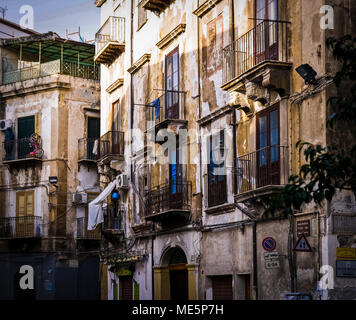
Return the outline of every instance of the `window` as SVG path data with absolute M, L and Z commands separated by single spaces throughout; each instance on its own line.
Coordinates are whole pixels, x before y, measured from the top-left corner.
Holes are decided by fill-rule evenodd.
M 138 4 L 137 6 L 138 18 L 138 23 L 137 30 L 141 29 L 142 26 L 146 23 L 147 19 L 147 13 L 146 9 L 143 8 L 142 5 Z
M 256 130 L 257 136 L 256 147 L 257 145 L 257 187 L 260 187 L 271 184 L 275 185 L 280 183 L 280 165 L 279 132 L 279 105 L 275 105 L 262 111 L 257 114 L 257 126 Z
M 32 191 L 17 192 L 16 195 L 16 216 L 19 217 L 33 216 L 34 214 L 34 190 L 30 190 Z
M 40 226 L 38 225 L 35 226 L 34 211 L 34 192 L 32 189 L 31 191 L 17 192 L 16 195 L 16 215 L 17 219 L 16 226 L 16 233 L 17 237 L 24 237 L 31 236 L 31 237 L 35 235 L 35 227 L 36 229 L 36 234 L 40 234 Z
M 208 164 L 208 206 L 210 207 L 218 205 L 226 202 L 227 200 L 226 174 L 225 169 L 225 162 L 220 160 L 225 156 L 224 141 L 224 130 L 220 130 L 220 134 L 213 136 L 212 134 L 209 139 L 208 152 L 209 159 Z
M 179 93 L 176 91 L 179 91 L 179 52 L 178 47 L 171 52 L 171 53 L 166 56 L 165 66 L 166 66 L 165 80 L 166 96 L 166 119 L 179 119 Z
M 207 72 L 208 76 L 213 74 L 222 68 L 222 61 L 221 57 L 223 46 L 223 18 L 221 14 L 219 16 L 210 22 L 209 22 L 207 26 L 208 30 L 208 35 L 207 58 Z

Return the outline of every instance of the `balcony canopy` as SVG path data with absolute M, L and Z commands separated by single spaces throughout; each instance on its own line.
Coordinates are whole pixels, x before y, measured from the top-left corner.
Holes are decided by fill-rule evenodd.
M 87 43 L 64 39 L 63 39 L 53 32 L 48 32 L 48 33 L 1 40 L 1 45 L 6 48 L 21 52 L 21 59 L 28 61 L 37 61 L 41 60 L 45 62 L 60 59 L 65 61 L 78 63 L 78 58 L 80 63 L 85 63 L 85 62 L 93 64 L 93 59 L 95 52 L 95 46 L 91 44 Z

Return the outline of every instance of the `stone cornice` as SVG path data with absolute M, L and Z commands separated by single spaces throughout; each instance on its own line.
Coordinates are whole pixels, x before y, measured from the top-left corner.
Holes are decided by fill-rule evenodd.
M 214 111 L 208 115 L 197 120 L 197 122 L 200 126 L 204 126 L 208 124 L 210 122 L 222 116 L 227 113 L 232 111 L 231 107 L 228 105 L 226 105 Z
M 33 94 L 37 92 L 43 91 L 47 91 L 55 89 L 71 89 L 71 83 L 67 82 L 61 77 L 55 77 L 47 76 L 42 78 L 34 79 L 38 81 L 31 79 L 23 81 L 4 85 L 0 86 L 0 98 L 7 98 L 17 96 L 22 96 L 28 94 Z
M 132 74 L 138 71 L 145 63 L 150 61 L 151 54 L 145 54 L 137 60 L 127 71 Z
M 193 14 L 198 15 L 196 16 L 201 17 L 204 15 L 211 9 L 216 6 L 216 4 L 220 2 L 222 0 L 209 0 L 200 5 L 194 12 L 193 10 Z
M 160 49 L 164 48 L 166 46 L 178 36 L 182 33 L 185 32 L 186 24 L 179 24 L 165 36 L 155 45 Z
M 123 85 L 124 81 L 124 79 L 122 78 L 118 78 L 116 81 L 109 86 L 107 87 L 106 91 L 109 93 L 111 93 L 119 87 Z

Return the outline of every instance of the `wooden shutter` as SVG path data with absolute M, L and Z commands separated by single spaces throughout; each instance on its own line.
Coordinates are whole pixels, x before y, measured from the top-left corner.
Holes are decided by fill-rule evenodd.
M 16 212 L 16 216 L 21 217 L 26 215 L 26 197 L 25 192 L 17 192 L 16 195 L 17 201 Z
M 34 214 L 34 191 L 28 191 L 30 192 L 26 192 L 26 214 L 27 216 L 31 215 L 32 217 Z
M 137 30 L 138 30 L 144 25 L 147 20 L 147 13 L 146 9 L 143 8 L 142 5 L 138 5 L 138 25 Z
M 226 275 L 222 276 L 213 276 L 212 279 L 213 296 L 213 300 L 231 300 L 233 299 L 232 280 L 232 276 L 230 275 Z
M 23 192 L 17 192 L 16 195 L 16 216 L 20 217 L 29 215 L 33 216 L 34 214 L 34 192 L 32 189 L 31 191 Z

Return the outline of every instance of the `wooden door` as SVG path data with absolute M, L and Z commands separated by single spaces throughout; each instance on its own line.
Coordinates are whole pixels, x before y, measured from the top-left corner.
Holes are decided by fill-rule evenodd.
M 216 157 L 216 153 L 220 150 L 220 157 L 224 156 L 224 131 L 222 130 L 219 135 L 214 137 L 216 142 L 213 144 L 213 136 L 210 136 L 208 148 L 209 152 L 208 175 L 208 206 L 211 207 L 227 202 L 227 194 L 226 171 L 224 170 L 225 162 L 217 163 Z
M 278 23 L 272 21 L 278 20 L 278 0 L 256 0 L 255 11 L 255 15 L 256 17 L 254 38 L 255 46 L 255 65 L 266 60 L 278 60 Z
M 184 270 L 171 270 L 170 273 L 170 282 L 171 300 L 188 300 L 188 272 L 185 268 Z
M 170 54 L 166 56 L 166 61 L 165 66 L 166 64 L 165 83 L 166 89 L 165 102 L 166 106 L 165 111 L 165 119 L 179 119 L 179 92 L 178 94 L 179 88 L 179 51 L 176 47 Z
M 276 105 L 261 112 L 257 116 L 257 139 L 256 146 L 257 144 L 256 161 L 256 174 L 257 178 L 256 187 L 260 187 L 268 185 L 276 185 L 280 184 L 280 159 L 279 136 L 279 105 Z
M 133 280 L 132 276 L 122 276 L 118 279 L 120 279 L 119 283 L 120 299 L 121 300 L 133 300 Z

